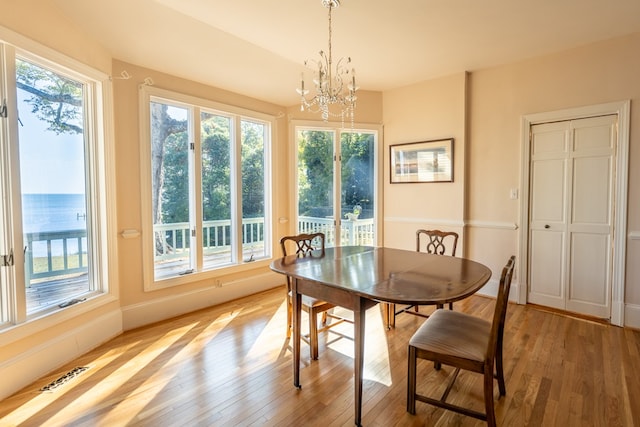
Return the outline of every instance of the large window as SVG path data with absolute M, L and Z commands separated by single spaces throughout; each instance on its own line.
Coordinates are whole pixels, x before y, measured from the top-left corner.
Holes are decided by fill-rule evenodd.
M 0 97 L 0 197 L 0 312 L 3 325 L 15 325 L 70 307 L 106 293 L 108 280 L 107 231 L 105 164 L 106 147 L 102 112 L 104 87 L 107 77 L 54 53 L 55 60 L 0 42 Z
M 143 127 L 141 165 L 143 192 L 146 196 L 143 206 L 143 225 L 145 265 L 145 289 L 174 285 L 193 280 L 192 274 L 219 274 L 219 269 L 240 266 L 257 260 L 271 258 L 270 212 L 270 148 L 272 119 L 265 116 L 146 86 L 142 90 L 141 112 Z

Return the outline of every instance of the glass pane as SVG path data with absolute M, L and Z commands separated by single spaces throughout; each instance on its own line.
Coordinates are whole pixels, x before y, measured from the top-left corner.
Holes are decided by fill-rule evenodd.
M 231 187 L 231 151 L 230 138 L 232 126 L 231 118 L 221 116 L 205 112 L 201 112 L 202 169 L 203 230 L 203 268 L 207 270 L 221 265 L 229 264 L 232 260 L 231 246 L 232 242 L 231 215 L 232 210 Z
M 150 102 L 151 115 L 152 195 L 152 209 L 155 251 L 154 266 L 155 280 L 191 271 L 192 267 L 190 256 L 191 229 L 190 224 L 188 126 L 188 109 L 159 102 Z
M 261 258 L 268 255 L 265 245 L 265 176 L 264 171 L 265 163 L 265 142 L 266 128 L 264 124 L 246 121 L 241 121 L 241 127 L 242 153 L 241 157 L 242 165 L 242 219 L 243 257 L 244 261 L 252 261 L 257 258 Z
M 375 245 L 374 201 L 375 147 L 375 139 L 373 133 L 341 133 L 341 207 L 342 211 L 341 240 L 341 245 Z
M 65 302 L 91 291 L 88 272 L 87 203 L 85 168 L 83 84 L 32 63 L 17 59 L 16 64 L 16 78 L 18 87 L 20 176 L 22 205 L 23 237 L 26 248 L 25 255 L 26 304 L 28 314 L 49 306 Z
M 297 135 L 298 147 L 298 231 L 307 233 L 318 232 L 324 232 L 326 247 L 336 246 L 334 219 L 334 199 L 333 176 L 334 165 L 333 158 L 334 132 L 330 131 L 310 130 L 300 130 Z

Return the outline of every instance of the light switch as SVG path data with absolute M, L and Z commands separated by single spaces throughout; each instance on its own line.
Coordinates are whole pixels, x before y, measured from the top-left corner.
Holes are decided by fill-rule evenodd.
M 510 199 L 514 200 L 518 199 L 518 189 L 516 188 L 512 188 L 510 191 Z

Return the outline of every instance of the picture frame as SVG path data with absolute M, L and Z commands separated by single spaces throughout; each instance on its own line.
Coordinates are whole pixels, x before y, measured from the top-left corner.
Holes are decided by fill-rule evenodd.
M 390 145 L 390 183 L 417 183 L 440 182 L 453 182 L 454 156 L 453 148 L 454 144 L 454 138 Z

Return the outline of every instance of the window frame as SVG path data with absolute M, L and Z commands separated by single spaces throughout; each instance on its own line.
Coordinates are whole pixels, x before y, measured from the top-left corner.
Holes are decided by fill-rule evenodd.
M 119 294 L 116 239 L 109 237 L 115 235 L 117 227 L 115 188 L 115 147 L 113 139 L 113 104 L 111 79 L 109 75 L 0 26 L 0 62 L 3 66 L 0 72 L 0 99 L 6 99 L 9 117 L 0 124 L 1 138 L 9 143 L 0 150 L 2 166 L 0 173 L 0 184 L 8 202 L 0 207 L 4 239 L 1 253 L 13 248 L 14 262 L 13 268 L 2 267 L 0 273 L 2 280 L 3 313 L 0 317 L 0 333 L 7 342 L 15 341 L 107 304 L 118 300 Z M 84 135 L 86 152 L 85 161 L 86 190 L 93 217 L 86 230 L 92 241 L 90 246 L 92 261 L 90 270 L 92 291 L 86 294 L 87 301 L 63 308 L 54 305 L 27 315 L 24 291 L 25 286 L 24 253 L 15 247 L 21 247 L 23 238 L 20 233 L 15 233 L 17 227 L 21 229 L 21 202 L 15 199 L 20 192 L 20 186 L 14 176 L 16 170 L 10 164 L 19 164 L 18 152 L 17 89 L 15 77 L 15 58 L 26 59 L 82 82 L 86 88 L 84 114 L 87 125 Z
M 322 122 L 306 120 L 291 120 L 289 128 L 289 138 L 296 148 L 291 150 L 289 160 L 292 167 L 291 172 L 295 178 L 290 181 L 290 191 L 293 195 L 290 207 L 290 218 L 294 219 L 294 232 L 298 232 L 298 211 L 299 197 L 298 188 L 299 184 L 298 167 L 298 152 L 297 148 L 299 131 L 311 131 L 330 132 L 334 134 L 333 142 L 334 168 L 333 172 L 334 212 L 334 226 L 337 231 L 342 225 L 343 219 L 337 212 L 342 203 L 341 198 L 342 190 L 340 180 L 342 164 L 341 139 L 343 134 L 354 133 L 370 133 L 374 135 L 374 153 L 376 157 L 374 161 L 374 175 L 373 179 L 375 198 L 374 204 L 375 220 L 374 245 L 379 245 L 383 242 L 382 225 L 384 221 L 382 208 L 383 176 L 383 168 L 384 154 L 382 150 L 383 144 L 383 127 L 377 124 L 355 123 L 349 128 L 340 123 L 334 122 Z
M 276 121 L 274 116 L 254 111 L 141 83 L 139 93 L 140 141 L 140 169 L 141 191 L 142 250 L 143 290 L 148 292 L 186 284 L 262 267 L 268 266 L 272 258 L 274 221 L 272 209 L 274 192 L 272 174 Z M 202 112 L 212 113 L 234 118 L 231 133 L 231 168 L 236 172 L 231 174 L 231 198 L 232 202 L 231 217 L 237 224 L 242 224 L 241 153 L 241 120 L 263 123 L 268 126 L 267 132 L 269 140 L 265 142 L 264 152 L 265 224 L 265 242 L 266 256 L 250 262 L 244 262 L 242 255 L 242 228 L 236 225 L 232 250 L 232 262 L 206 270 L 199 270 L 202 266 L 201 243 L 198 243 L 194 251 L 197 256 L 195 263 L 197 269 L 192 273 L 162 278 L 155 278 L 153 240 L 147 236 L 153 236 L 153 227 L 151 199 L 152 184 L 151 179 L 151 154 L 150 103 L 154 100 L 163 100 L 172 105 L 179 105 L 190 108 L 190 131 L 193 139 L 195 158 L 190 164 L 190 173 L 194 174 L 196 193 L 195 224 L 202 224 L 202 213 L 200 208 L 202 204 L 201 179 L 201 159 L 199 154 L 201 149 L 200 116 Z M 202 242 L 202 226 L 196 225 L 196 242 Z M 216 278 L 214 286 L 222 286 L 222 282 Z

